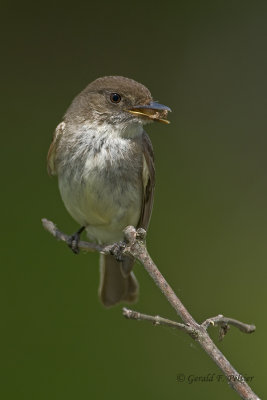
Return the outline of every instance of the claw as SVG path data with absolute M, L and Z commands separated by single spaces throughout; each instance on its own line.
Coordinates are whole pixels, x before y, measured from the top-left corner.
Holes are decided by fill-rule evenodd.
M 125 243 L 121 241 L 122 242 L 117 243 L 116 242 L 112 248 L 110 253 L 115 256 L 116 260 L 120 262 L 124 261 L 123 260 L 122 251 L 123 251 L 125 247 Z
M 77 232 L 70 236 L 69 240 L 68 240 L 67 244 L 70 248 L 75 254 L 79 254 L 79 246 L 80 236 L 83 231 L 84 231 L 85 227 L 86 226 L 82 226 Z

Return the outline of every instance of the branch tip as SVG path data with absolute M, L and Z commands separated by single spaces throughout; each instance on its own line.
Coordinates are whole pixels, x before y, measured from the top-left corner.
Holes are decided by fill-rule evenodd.
M 144 242 L 145 241 L 147 232 L 143 228 L 139 228 L 136 233 L 136 239 Z
M 124 230 L 124 235 L 125 241 L 126 243 L 131 245 L 135 242 L 137 234 L 136 229 L 132 226 L 127 226 Z

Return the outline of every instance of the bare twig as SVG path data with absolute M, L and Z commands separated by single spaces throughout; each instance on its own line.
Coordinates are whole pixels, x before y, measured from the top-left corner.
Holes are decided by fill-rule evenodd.
M 125 229 L 125 246 L 121 249 L 122 254 L 131 255 L 137 260 L 141 262 L 146 270 L 185 324 L 180 324 L 158 317 L 153 317 L 128 310 L 123 312 L 129 318 L 148 320 L 158 323 L 182 329 L 191 335 L 214 361 L 227 378 L 231 376 L 236 377 L 241 376 L 229 362 L 211 339 L 207 332 L 208 325 L 217 324 L 227 331 L 229 325 L 234 325 L 244 332 L 249 333 L 255 330 L 254 325 L 247 325 L 235 320 L 221 316 L 210 318 L 199 325 L 193 318 L 176 295 L 171 287 L 160 272 L 149 255 L 145 243 L 146 232 L 142 229 L 137 230 L 130 226 Z M 234 379 L 229 380 L 229 383 L 244 400 L 260 400 L 244 380 Z M 114 247 L 117 245 L 103 246 L 86 242 L 79 242 L 79 249 L 90 251 L 97 251 L 106 254 L 114 254 Z M 54 224 L 50 221 L 43 219 L 42 221 L 45 229 L 58 239 L 67 242 L 70 237 L 58 230 Z
M 190 325 L 183 324 L 158 316 L 153 316 L 141 313 L 127 308 L 123 308 L 123 314 L 126 318 L 145 321 L 152 322 L 153 325 L 162 325 L 184 331 L 192 336 L 196 336 L 198 332 L 192 329 Z M 205 321 L 200 325 L 206 329 L 211 325 L 214 326 L 224 326 L 233 325 L 241 331 L 245 333 L 250 333 L 254 332 L 256 328 L 255 325 L 249 325 L 237 320 L 230 318 L 225 317 L 222 315 L 218 315 L 218 316 L 210 318 Z
M 145 321 L 152 322 L 152 324 L 156 326 L 159 325 L 167 326 L 173 328 L 184 331 L 190 335 L 190 336 L 194 337 L 197 333 L 190 325 L 188 325 L 180 323 L 167 319 L 163 318 L 159 316 L 153 316 L 145 314 L 125 308 L 123 308 L 123 315 L 128 319 L 132 319 Z
M 219 326 L 219 340 L 221 341 L 225 336 L 229 330 L 230 329 L 230 325 L 234 326 L 244 333 L 250 333 L 254 332 L 256 328 L 255 325 L 249 325 L 241 322 L 237 320 L 231 318 L 227 318 L 222 315 L 218 315 L 218 316 L 210 318 L 206 320 L 202 323 L 202 326 L 206 329 L 211 325 L 215 326 Z

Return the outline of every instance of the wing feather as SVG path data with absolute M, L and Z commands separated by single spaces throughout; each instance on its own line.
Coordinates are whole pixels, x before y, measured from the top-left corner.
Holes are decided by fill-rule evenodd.
M 48 154 L 47 157 L 47 166 L 48 174 L 51 175 L 56 175 L 56 169 L 55 162 L 57 145 L 61 136 L 64 132 L 65 128 L 65 122 L 61 122 L 56 128 L 55 132 L 54 133 L 52 142 L 49 148 Z
M 138 228 L 143 228 L 147 230 L 152 212 L 154 195 L 155 179 L 155 173 L 154 156 L 152 144 L 148 135 L 144 130 L 143 137 L 143 197 L 142 208 L 139 222 L 138 223 Z

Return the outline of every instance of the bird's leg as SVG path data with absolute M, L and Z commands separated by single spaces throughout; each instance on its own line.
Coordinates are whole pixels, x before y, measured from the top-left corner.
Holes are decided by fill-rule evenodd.
M 115 255 L 116 260 L 121 262 L 122 260 L 123 262 L 123 257 L 122 253 L 125 248 L 126 247 L 125 242 L 121 241 L 119 242 L 114 244 L 110 252 L 114 257 Z
M 82 226 L 77 232 L 70 236 L 70 237 L 67 243 L 70 248 L 75 254 L 79 254 L 79 249 L 78 245 L 80 240 L 80 236 L 83 231 L 84 231 L 85 227 L 86 226 Z

